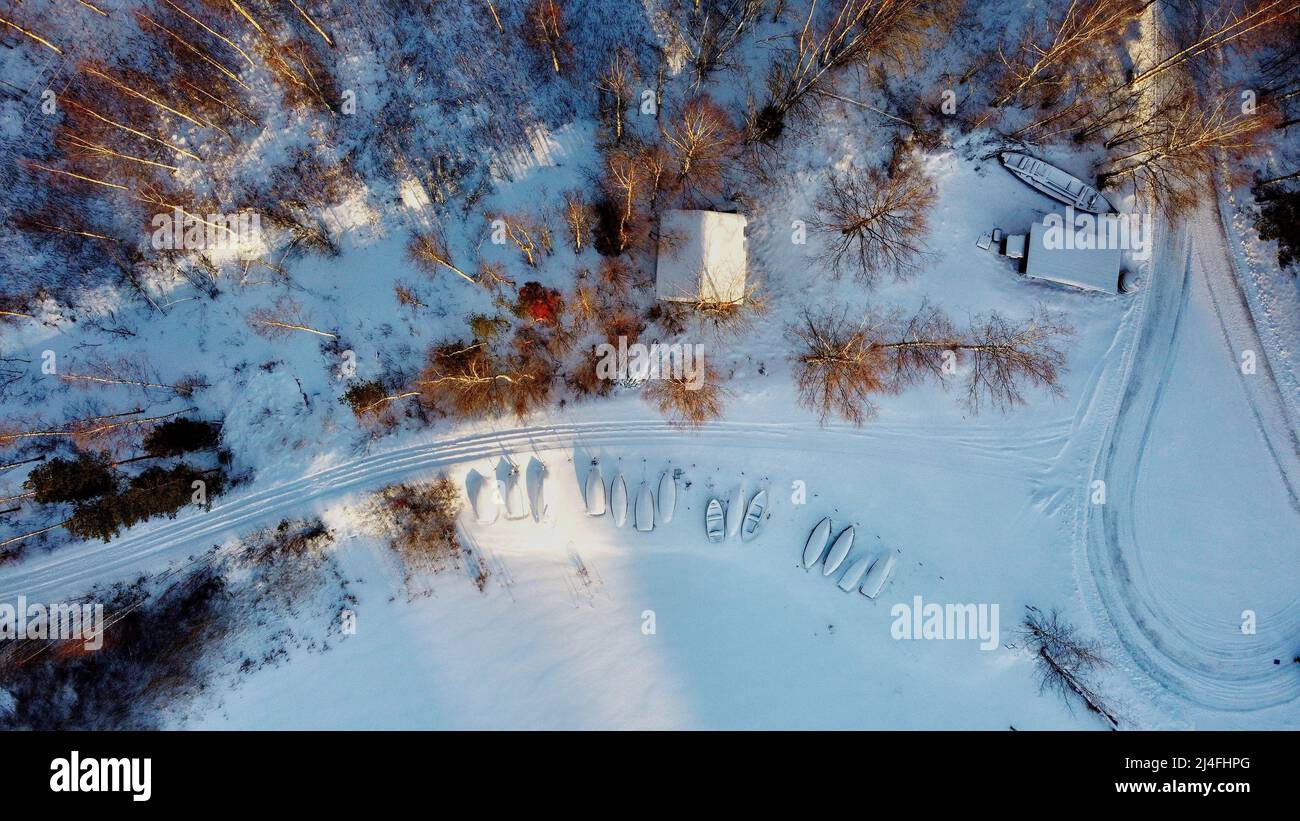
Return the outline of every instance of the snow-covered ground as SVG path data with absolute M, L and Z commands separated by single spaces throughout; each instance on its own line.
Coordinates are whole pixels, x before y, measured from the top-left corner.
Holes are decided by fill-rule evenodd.
M 873 113 L 832 102 L 815 137 L 792 149 L 787 177 L 750 210 L 750 261 L 774 310 L 741 336 L 704 339 L 708 361 L 728 378 L 724 418 L 691 432 L 670 426 L 634 391 L 542 412 L 528 419 L 438 424 L 374 439 L 336 399 L 343 388 L 330 353 L 306 334 L 272 342 L 248 335 L 243 317 L 284 291 L 303 303 L 319 326 L 341 330 L 364 379 L 417 360 L 431 343 L 464 332 L 462 315 L 492 309 L 490 295 L 449 276 L 429 281 L 404 255 L 411 220 L 372 219 L 364 195 L 332 216 L 346 229 L 340 257 L 293 262 L 292 285 L 241 283 L 214 301 L 176 292 L 166 314 L 137 324 L 115 354 L 145 357 L 161 374 L 204 372 L 213 384 L 193 401 L 223 425 L 238 467 L 255 475 L 204 510 L 139 525 L 115 540 L 35 549 L 0 569 L 0 601 L 50 601 L 193 562 L 212 546 L 288 517 L 318 514 L 336 534 L 335 558 L 357 600 L 355 635 L 316 614 L 295 617 L 297 634 L 331 636 L 329 651 L 303 650 L 176 710 L 174 726 L 214 728 L 1105 728 L 1093 717 L 1038 689 L 1032 657 L 1014 645 L 1025 605 L 1055 606 L 1101 643 L 1113 664 L 1100 681 L 1127 728 L 1300 728 L 1300 519 L 1295 287 L 1244 250 L 1227 195 L 1184 224 L 1162 227 L 1137 295 L 1084 294 L 1022 280 L 1001 257 L 975 249 L 975 239 L 994 226 L 1016 234 L 1055 205 L 1009 176 L 977 141 L 926 156 L 939 193 L 922 274 L 866 293 L 856 282 L 814 276 L 809 249 L 791 241 L 793 221 L 811 216 L 813 196 L 830 169 L 880 154 Z M 818 421 L 794 402 L 784 325 L 806 307 L 875 305 L 909 310 L 928 299 L 958 320 L 992 310 L 1023 317 L 1040 303 L 1066 314 L 1073 328 L 1061 399 L 1031 391 L 1028 407 L 973 416 L 936 385 L 879 398 L 880 416 L 861 428 Z M 490 574 L 480 592 L 471 561 L 457 572 L 410 578 L 358 515 L 369 493 L 390 483 L 447 475 L 467 491 L 512 460 L 531 474 L 540 460 L 549 470 L 550 518 L 478 524 L 469 505 L 461 516 L 461 538 Z M 583 184 L 598 165 L 591 120 L 536 132 L 531 150 L 495 157 L 490 209 L 553 202 L 555 193 Z M 580 489 L 592 459 L 636 488 L 672 467 L 681 471 L 675 520 L 649 534 L 584 515 Z M 852 558 L 890 551 L 899 564 L 875 602 L 798 563 L 807 532 L 825 515 L 858 529 Z M 896 640 L 890 608 L 918 597 L 928 603 L 998 606 L 998 646 L 982 650 L 978 640 Z M 756 541 L 708 544 L 703 529 L 704 506 L 739 486 L 770 491 L 770 515 Z M 63 318 L 4 332 L 4 348 L 38 361 L 45 348 L 80 363 L 95 336 Z M 94 403 L 65 386 L 35 382 L 23 413 L 90 409 Z M 456 253 L 506 259 L 507 251 L 482 242 L 477 214 L 452 232 Z M 530 276 L 562 288 L 582 261 L 562 247 Z M 83 318 L 129 317 L 136 308 L 107 288 Z M 431 310 L 420 315 L 394 306 L 392 285 L 416 281 Z M 1089 159 L 1060 149 L 1046 157 L 1083 176 Z M 1247 350 L 1259 366 L 1241 372 Z

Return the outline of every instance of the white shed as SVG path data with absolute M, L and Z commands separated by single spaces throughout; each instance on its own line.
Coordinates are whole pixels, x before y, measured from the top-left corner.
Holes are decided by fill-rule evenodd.
M 743 301 L 747 271 L 746 217 L 740 214 L 700 210 L 669 210 L 661 215 L 656 274 L 656 295 L 659 300 L 689 302 L 703 300 L 727 303 Z
M 1084 236 L 1072 230 L 1064 232 L 1050 231 L 1044 220 L 1032 224 L 1026 256 L 1025 275 L 1032 278 L 1055 282 L 1083 289 L 1114 293 L 1118 291 L 1122 254 L 1120 243 L 1113 241 L 1114 233 L 1109 216 L 1098 220 L 1090 236 Z

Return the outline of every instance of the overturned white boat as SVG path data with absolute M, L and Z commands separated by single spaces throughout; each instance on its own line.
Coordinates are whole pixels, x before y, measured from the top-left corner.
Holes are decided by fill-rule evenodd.
M 671 522 L 675 512 L 676 498 L 676 485 L 671 466 L 661 477 L 658 488 L 658 509 L 660 524 L 667 524 Z
M 588 514 L 592 516 L 601 516 L 605 514 L 607 509 L 606 493 L 601 472 L 598 463 L 593 461 L 592 466 L 587 476 L 584 491 L 584 498 Z
M 525 518 L 528 514 L 525 504 L 522 482 L 518 468 L 513 466 L 506 481 L 505 504 L 505 515 L 508 520 L 515 520 Z
M 747 509 L 742 527 L 741 536 L 743 541 L 749 541 L 754 538 L 761 524 L 767 508 L 767 492 L 764 488 L 754 496 Z
M 855 535 L 855 528 L 851 526 L 844 530 L 835 541 L 826 557 L 824 564 L 823 575 L 827 577 L 831 576 L 839 567 L 851 550 Z
M 499 515 L 498 501 L 500 494 L 497 480 L 484 476 L 480 482 L 475 495 L 474 506 L 476 518 L 479 524 L 491 524 L 495 522 Z
M 534 515 L 537 521 L 543 521 L 547 516 L 549 508 L 546 493 L 546 485 L 548 477 L 548 470 L 544 464 L 542 464 L 538 476 L 538 481 L 534 503 Z
M 609 506 L 611 515 L 617 527 L 623 527 L 626 521 L 628 506 L 628 493 L 625 481 L 621 473 L 615 477 L 611 484 Z
M 815 565 L 826 548 L 832 527 L 832 521 L 830 517 L 826 517 L 817 524 L 809 536 L 802 557 L 804 568 L 810 568 Z
M 655 502 L 653 493 L 648 482 L 643 481 L 638 491 L 635 508 L 635 528 L 641 532 L 649 532 L 653 530 L 655 522 Z
M 726 515 L 726 532 L 727 538 L 733 538 L 738 535 L 744 518 L 744 496 L 743 487 L 737 487 L 730 496 L 727 506 Z
M 860 588 L 861 592 L 869 598 L 874 599 L 881 591 L 888 580 L 896 560 L 896 556 L 891 553 L 877 559 L 868 572 Z
M 709 541 L 713 543 L 720 543 L 724 536 L 724 516 L 721 502 L 715 498 L 709 501 L 706 511 L 706 533 Z
M 1057 200 L 1080 210 L 1098 214 L 1112 213 L 1113 208 L 1109 201 L 1093 187 L 1063 170 L 1023 153 L 1007 151 L 1001 153 L 1000 160 L 1007 169 L 1028 185 Z
M 867 556 L 859 559 L 852 563 L 841 577 L 838 583 L 839 588 L 846 592 L 851 592 L 857 587 L 863 576 L 871 565 L 871 557 Z

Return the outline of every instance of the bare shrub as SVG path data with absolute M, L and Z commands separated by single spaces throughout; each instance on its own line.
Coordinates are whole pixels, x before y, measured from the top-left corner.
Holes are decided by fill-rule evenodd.
M 456 565 L 461 555 L 461 546 L 457 535 L 456 522 L 463 503 L 459 487 L 445 476 L 428 483 L 405 483 L 390 485 L 376 492 L 371 499 L 372 520 L 409 571 L 437 572 Z
M 703 368 L 703 380 L 697 384 L 685 375 L 649 381 L 643 392 L 645 399 L 656 406 L 672 425 L 680 427 L 699 427 L 707 422 L 722 417 L 723 400 L 728 391 L 721 385 L 718 373 L 710 366 L 698 362 L 697 367 Z
M 521 419 L 542 406 L 550 399 L 554 364 L 540 358 L 532 358 L 526 361 L 495 356 L 486 343 L 478 342 L 467 345 L 460 341 L 435 347 L 430 353 L 428 362 L 417 383 L 423 396 L 434 405 L 457 415 L 469 418 L 479 418 L 512 412 Z

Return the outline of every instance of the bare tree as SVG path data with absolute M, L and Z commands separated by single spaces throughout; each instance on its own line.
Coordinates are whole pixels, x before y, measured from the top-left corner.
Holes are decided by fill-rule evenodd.
M 1260 151 L 1265 147 L 1262 138 L 1276 123 L 1277 109 L 1261 110 L 1246 114 L 1225 99 L 1209 105 L 1188 105 L 1161 109 L 1161 120 L 1151 127 L 1135 131 L 1110 145 L 1129 149 L 1106 160 L 1098 184 L 1107 188 L 1131 178 L 1144 186 L 1155 200 L 1175 214 L 1196 204 L 1199 192 L 1209 177 L 1215 156 L 1221 151 L 1240 157 Z
M 430 274 L 434 274 L 444 267 L 472 284 L 475 279 L 454 264 L 449 245 L 443 231 L 440 227 L 429 231 L 413 232 L 407 247 L 408 255 L 416 265 Z
M 1071 76 L 1075 64 L 1098 49 L 1115 44 L 1125 29 L 1138 15 L 1146 4 L 1143 0 L 1071 0 L 1060 19 L 1041 28 L 1027 31 L 1010 55 L 999 51 L 1003 72 L 997 84 L 997 95 L 992 104 L 996 109 L 1016 100 L 1039 102 L 1073 80 Z
M 459 487 L 445 476 L 429 483 L 408 483 L 389 485 L 376 492 L 371 498 L 370 519 L 376 530 L 387 538 L 406 566 L 407 572 L 437 572 L 455 565 L 462 555 L 456 524 L 463 500 Z
M 616 145 L 621 144 L 624 136 L 626 109 L 632 104 L 635 85 L 639 77 L 639 71 L 634 55 L 624 47 L 614 51 L 604 70 L 598 75 L 595 85 L 601 97 L 601 110 L 610 120 L 610 125 Z
M 584 247 L 590 242 L 591 224 L 592 219 L 590 203 L 583 192 L 577 189 L 563 193 L 563 218 L 569 233 L 572 247 L 575 254 L 581 253 Z
M 517 247 L 529 267 L 536 267 L 539 258 L 544 254 L 549 254 L 552 249 L 552 240 L 550 230 L 543 221 L 538 220 L 525 213 L 509 213 L 502 212 L 489 216 L 489 220 L 492 224 L 492 230 L 502 232 L 507 240 Z
M 499 33 L 504 34 L 505 30 L 495 4 L 494 0 L 483 0 Z
M 1300 3 L 1295 0 L 1221 0 L 1200 17 L 1204 24 L 1194 33 L 1189 44 L 1133 74 L 1129 82 L 1133 85 L 1139 85 L 1165 72 L 1234 44 L 1269 35 L 1280 29 L 1300 24 Z
M 572 58 L 572 46 L 568 39 L 562 8 L 559 0 L 531 0 L 525 11 L 526 37 L 529 43 L 547 55 L 555 74 L 561 74 Z
M 924 302 L 909 318 L 870 310 L 860 321 L 850 322 L 844 312 L 805 313 L 801 322 L 787 326 L 787 337 L 795 346 L 792 358 L 799 401 L 818 415 L 823 424 L 834 414 L 858 426 L 876 414 L 872 395 L 894 393 L 929 378 L 946 384 L 949 378 L 964 373 L 964 404 L 974 413 L 987 404 L 1003 411 L 1024 403 L 1023 391 L 1026 386 L 1043 388 L 1059 396 L 1058 376 L 1064 370 L 1065 358 L 1056 341 L 1072 331 L 1059 317 L 1041 308 L 1026 320 L 1013 323 L 995 312 L 975 318 L 968 329 L 959 332 L 942 311 Z
M 764 0 L 696 0 L 686 32 L 690 47 L 694 87 L 698 89 L 712 73 L 726 65 L 732 52 L 740 45 L 747 30 L 755 25 L 763 10 Z
M 690 192 L 708 195 L 721 192 L 726 161 L 740 140 L 740 135 L 730 116 L 706 94 L 690 99 L 662 131 L 663 139 L 675 167 L 677 185 Z
M 185 398 L 191 397 L 198 390 L 209 387 L 202 377 L 196 374 L 187 375 L 173 383 L 161 382 L 146 358 L 138 356 L 132 357 L 121 356 L 114 359 L 99 357 L 92 358 L 80 372 L 62 372 L 57 375 L 62 380 L 82 385 L 117 386 L 135 387 L 145 390 L 163 390 Z
M 1114 728 L 1119 727 L 1119 720 L 1113 709 L 1088 680 L 1090 676 L 1110 665 L 1097 642 L 1080 637 L 1075 626 L 1064 620 L 1055 608 L 1046 614 L 1035 606 L 1028 606 L 1019 636 L 1028 649 L 1035 654 L 1041 691 L 1057 692 L 1068 701 L 1073 696 L 1081 700 L 1088 710 L 1099 715 Z
M 601 225 L 602 229 L 609 234 L 607 240 L 614 255 L 621 254 L 640 238 L 645 223 L 640 211 L 640 205 L 646 193 L 646 169 L 635 153 L 621 150 L 615 150 L 606 155 L 604 185 L 608 194 L 611 213 L 607 215 L 612 225 Z
M 254 332 L 267 339 L 278 339 L 292 332 L 303 332 L 338 340 L 338 335 L 312 327 L 309 318 L 301 305 L 292 299 L 283 298 L 276 301 L 273 307 L 255 309 L 248 314 L 247 323 Z
M 848 321 L 844 313 L 826 313 L 818 315 L 806 310 L 801 322 L 787 327 L 787 337 L 799 347 L 792 356 L 799 402 L 817 414 L 823 425 L 832 416 L 837 415 L 858 426 L 876 415 L 877 409 L 870 399 L 872 395 L 889 391 L 891 386 L 883 375 L 878 353 L 863 326 Z
M 860 282 L 870 287 L 877 285 L 883 273 L 899 280 L 915 272 L 918 260 L 924 249 L 923 240 L 928 230 L 928 213 L 937 197 L 932 183 L 916 163 L 902 163 L 892 175 L 877 169 L 850 168 L 830 175 L 816 203 L 819 213 L 808 224 L 827 236 L 827 250 L 822 258 L 838 275 L 849 269 Z
M 904 65 L 931 44 L 931 30 L 950 25 L 960 4 L 955 0 L 839 0 L 832 3 L 829 20 L 823 24 L 818 23 L 818 3 L 812 3 L 792 46 L 775 60 L 769 74 L 767 100 L 751 117 L 749 138 L 751 142 L 772 144 L 779 138 L 790 115 L 807 113 L 821 98 L 835 96 L 832 80 L 835 70 L 854 65 L 863 65 L 874 59 Z
M 1072 333 L 1072 329 L 1059 317 L 1041 307 L 1025 321 L 1011 321 L 994 312 L 976 318 L 954 351 L 963 358 L 966 369 L 965 404 L 975 413 L 986 403 L 1002 411 L 1025 403 L 1022 391 L 1023 386 L 1045 389 L 1058 396 L 1064 394 L 1057 381 L 1065 365 L 1065 355 L 1056 345 L 1057 340 Z

